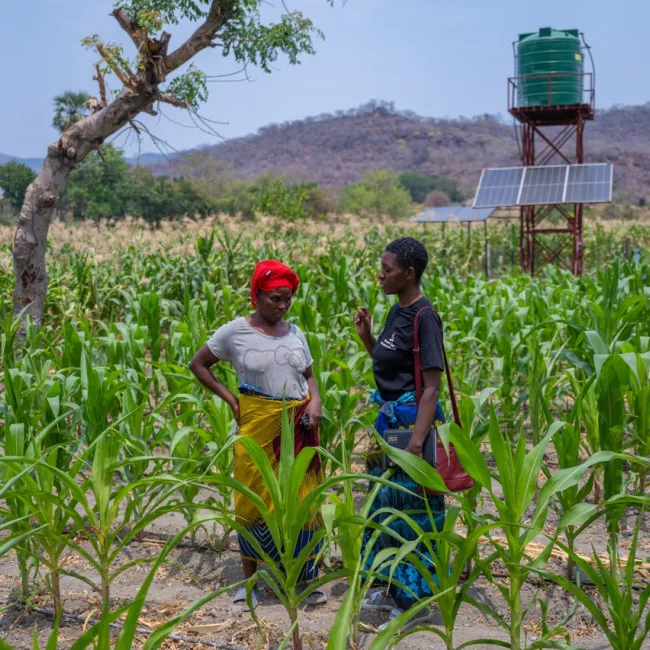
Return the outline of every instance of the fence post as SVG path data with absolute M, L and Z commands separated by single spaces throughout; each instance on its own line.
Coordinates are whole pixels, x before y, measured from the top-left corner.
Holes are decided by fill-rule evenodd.
M 490 262 L 489 245 L 487 225 L 487 219 L 484 223 L 485 250 L 485 272 L 486 278 L 489 278 Z

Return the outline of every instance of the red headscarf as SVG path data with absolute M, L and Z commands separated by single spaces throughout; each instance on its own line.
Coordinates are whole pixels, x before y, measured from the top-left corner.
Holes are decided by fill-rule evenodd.
M 299 278 L 295 272 L 280 262 L 273 260 L 265 260 L 257 264 L 254 271 L 251 286 L 251 300 L 253 307 L 257 308 L 256 294 L 260 291 L 265 292 L 269 292 L 275 289 L 285 287 L 290 289 L 295 293 L 300 283 Z

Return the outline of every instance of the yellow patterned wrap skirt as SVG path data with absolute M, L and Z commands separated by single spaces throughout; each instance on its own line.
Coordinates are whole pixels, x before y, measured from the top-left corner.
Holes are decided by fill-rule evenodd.
M 277 477 L 279 466 L 276 450 L 282 428 L 283 401 L 266 397 L 241 394 L 239 398 L 240 416 L 239 438 L 250 436 L 259 443 L 270 462 L 271 466 Z M 266 554 L 275 559 L 279 557 L 267 526 L 258 510 L 247 496 L 235 491 L 235 514 L 239 523 L 246 527 L 259 543 Z M 274 505 L 261 473 L 241 442 L 236 441 L 234 451 L 234 478 L 244 484 L 252 491 L 261 497 L 269 510 L 274 512 Z M 301 500 L 322 482 L 322 471 L 308 470 L 298 493 Z M 314 513 L 314 517 L 303 530 L 295 552 L 296 556 L 312 537 L 313 532 L 322 526 L 322 519 L 319 513 Z M 239 539 L 241 553 L 243 557 L 253 560 L 262 559 L 249 542 L 240 534 Z M 297 410 L 302 410 L 308 400 L 292 400 L 286 402 L 289 415 L 289 422 L 293 424 Z M 317 566 L 306 567 L 304 579 L 311 580 L 317 575 Z

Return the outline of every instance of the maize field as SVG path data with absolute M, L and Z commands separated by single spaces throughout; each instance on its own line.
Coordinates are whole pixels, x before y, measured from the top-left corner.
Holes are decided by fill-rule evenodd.
M 449 228 L 446 233 L 409 224 L 285 224 L 264 218 L 253 224 L 217 219 L 165 223 L 156 231 L 134 221 L 52 227 L 49 248 L 49 287 L 44 324 L 21 329 L 12 312 L 11 230 L 0 228 L 0 297 L 2 376 L 0 415 L 0 649 L 263 648 L 385 649 L 390 648 L 605 648 L 633 650 L 649 647 L 650 537 L 645 512 L 650 459 L 650 226 L 587 223 L 584 278 L 549 266 L 533 279 L 517 272 L 518 233 L 509 226 L 490 228 L 491 277 L 485 277 L 480 236 L 468 241 L 466 230 Z M 460 400 L 461 428 L 452 423 L 441 428 L 442 439 L 453 442 L 476 486 L 467 493 L 448 495 L 445 530 L 417 538 L 434 553 L 438 579 L 430 582 L 433 595 L 377 632 L 383 615 L 359 610 L 378 572 L 407 559 L 418 565 L 417 543 L 399 540 L 378 552 L 372 571 L 364 571 L 361 531 L 376 525 L 375 544 L 382 529 L 367 513 L 379 483 L 364 473 L 363 454 L 373 436 L 372 364 L 353 328 L 356 307 L 368 306 L 377 333 L 392 304 L 375 282 L 381 254 L 388 241 L 405 233 L 420 238 L 431 253 L 422 288 L 442 317 L 450 366 Z M 314 451 L 282 457 L 279 474 L 263 473 L 276 510 L 268 522 L 281 556 L 261 564 L 257 577 L 265 598 L 254 614 L 231 611 L 230 597 L 239 586 L 252 587 L 239 570 L 232 496 L 245 488 L 231 474 L 236 427 L 228 406 L 202 388 L 187 368 L 192 356 L 218 326 L 250 311 L 249 282 L 255 262 L 272 257 L 292 266 L 302 279 L 289 316 L 307 335 L 323 402 L 324 421 L 320 433 L 325 480 L 303 505 L 294 496 Z M 307 609 L 295 582 L 306 558 L 293 559 L 295 540 L 314 506 L 324 515 L 320 586 L 330 597 L 326 607 Z M 422 460 L 393 450 L 393 460 L 426 487 L 441 488 L 440 476 Z M 401 635 L 402 625 L 421 608 L 434 605 L 434 622 Z M 233 392 L 238 381 L 231 367 L 219 363 L 213 370 Z M 643 249 L 637 262 L 622 259 L 627 236 Z M 445 381 L 440 400 L 451 421 Z M 389 515 L 409 522 L 408 512 Z M 286 417 L 282 436 L 292 436 Z

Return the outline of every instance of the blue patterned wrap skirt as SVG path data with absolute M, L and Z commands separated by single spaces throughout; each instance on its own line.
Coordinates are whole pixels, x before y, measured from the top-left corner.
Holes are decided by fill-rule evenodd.
M 381 508 L 390 508 L 407 513 L 421 528 L 425 533 L 432 532 L 434 524 L 438 531 L 442 530 L 445 519 L 445 501 L 443 495 L 429 495 L 415 496 L 383 485 L 370 509 L 370 517 Z M 405 585 L 412 594 L 391 582 L 389 592 L 400 609 L 407 609 L 421 599 L 432 596 L 432 592 L 427 582 L 415 567 L 405 558 L 393 573 L 393 580 Z M 376 391 L 371 400 L 381 406 L 374 425 L 376 430 L 380 434 L 389 429 L 414 427 L 417 414 L 414 393 L 407 393 L 395 402 L 384 402 Z M 385 472 L 382 465 L 383 451 L 379 448 L 372 448 L 366 456 L 366 471 L 373 476 L 380 476 Z M 387 534 L 381 534 L 368 555 L 365 568 L 369 570 L 378 552 L 384 548 L 395 547 L 398 543 L 396 539 Z M 408 541 L 416 540 L 418 535 L 406 522 L 399 518 L 390 523 L 389 528 Z M 397 468 L 390 480 L 414 492 L 418 493 L 418 484 L 402 470 Z M 424 565 L 428 567 L 435 583 L 435 568 L 430 555 L 424 544 L 418 546 L 418 553 Z M 362 551 L 365 554 L 374 530 L 367 527 L 363 534 Z M 436 425 L 444 423 L 446 419 L 438 402 L 434 419 Z M 372 518 L 379 522 L 384 522 L 391 514 L 382 513 Z M 381 572 L 385 577 L 389 575 L 391 568 L 387 566 Z M 433 517 L 430 517 L 426 509 L 425 498 L 427 499 Z

